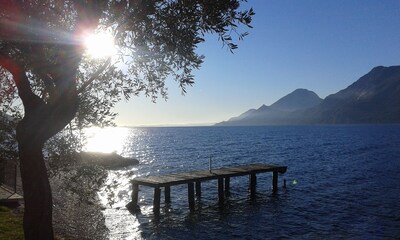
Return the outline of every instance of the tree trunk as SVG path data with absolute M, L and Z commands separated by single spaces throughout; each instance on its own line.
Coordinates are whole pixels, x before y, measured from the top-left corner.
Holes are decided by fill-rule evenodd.
M 53 239 L 52 214 L 52 197 L 51 190 L 45 165 L 42 152 L 42 145 L 34 142 L 23 141 L 25 142 L 19 143 L 19 149 L 20 165 L 24 196 L 25 203 L 24 222 L 23 221 L 24 229 L 25 239 L 41 239 L 45 240 L 49 239 Z
M 0 67 L 5 69 L 12 74 L 18 93 L 24 106 L 24 117 L 19 123 L 16 130 L 19 152 L 21 175 L 25 201 L 24 224 L 25 239 L 40 240 L 54 239 L 52 223 L 52 195 L 42 151 L 45 142 L 60 131 L 74 118 L 78 108 L 79 100 L 76 88 L 77 71 L 82 57 L 83 50 L 82 46 L 71 44 L 61 44 L 57 45 L 37 42 L 30 44 L 29 37 L 38 35 L 27 36 L 20 28 L 11 35 L 13 40 L 11 45 L 8 40 L 4 42 L 5 48 L 0 50 Z M 101 1 L 76 1 L 76 4 L 81 7 L 76 8 L 76 21 L 71 36 L 77 35 L 84 29 L 95 29 L 99 22 L 104 5 Z M 31 86 L 30 80 L 37 80 L 47 88 L 38 95 Z M 28 79 L 28 73 L 35 75 L 35 79 Z M 29 41 L 19 43 L 19 39 L 27 40 Z
M 52 214 L 52 195 L 42 151 L 44 143 L 48 138 L 44 125 L 47 121 L 43 121 L 43 115 L 39 114 L 26 114 L 23 120 L 18 124 L 17 131 L 17 136 L 19 152 L 20 166 L 24 196 L 25 208 L 23 225 L 24 229 L 25 239 L 53 239 Z
M 79 59 L 73 58 L 68 59 L 78 60 L 76 64 L 69 64 L 59 70 L 57 75 L 58 79 L 54 84 L 54 91 L 50 96 L 47 103 L 32 91 L 29 80 L 24 69 L 7 56 L 0 55 L 0 60 L 1 66 L 8 70 L 13 76 L 15 82 L 18 89 L 18 93 L 24 106 L 25 114 L 24 118 L 19 122 L 16 131 L 16 135 L 18 143 L 21 175 L 24 194 L 25 207 L 24 218 L 24 231 L 26 239 L 39 240 L 44 240 L 53 239 L 52 214 L 52 195 L 42 151 L 45 142 L 64 128 L 74 117 L 78 108 L 78 99 L 75 80 L 76 70 L 79 63 Z
M 47 140 L 61 130 L 73 117 L 76 111 L 75 105 L 73 100 L 69 101 L 65 97 L 64 105 L 60 105 L 56 107 L 42 103 L 37 103 L 36 108 L 32 111 L 26 111 L 25 116 L 20 122 L 17 127 L 17 137 L 19 152 L 21 175 L 24 194 L 25 207 L 24 218 L 24 228 L 25 238 L 34 240 L 38 239 L 43 240 L 53 239 L 52 212 L 52 196 L 46 167 L 42 151 L 44 144 Z M 58 110 L 65 114 L 56 114 Z

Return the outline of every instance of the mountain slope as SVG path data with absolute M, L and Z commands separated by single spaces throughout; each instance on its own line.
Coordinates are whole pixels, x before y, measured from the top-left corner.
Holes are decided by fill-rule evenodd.
M 263 105 L 257 109 L 252 109 L 242 114 L 237 117 L 232 118 L 227 121 L 217 124 L 218 125 L 257 125 L 276 124 L 289 123 L 293 120 L 290 116 L 292 112 L 307 109 L 314 106 L 318 105 L 322 100 L 318 95 L 311 91 L 304 89 L 298 89 L 283 97 L 276 102 L 270 106 Z
M 309 123 L 396 123 L 400 122 L 400 66 L 384 67 L 380 66 L 375 68 L 345 89 L 335 94 L 330 95 L 316 108 L 308 110 L 306 113 L 309 117 Z
M 322 102 L 322 100 L 315 92 L 307 90 L 308 89 L 298 89 L 280 99 L 276 102 L 274 103 L 270 106 L 271 108 L 283 111 L 294 111 L 308 108 L 313 107 L 317 105 Z
M 372 70 L 345 89 L 329 96 L 322 100 L 314 92 L 303 89 L 298 89 L 279 100 L 270 106 L 262 106 L 256 110 L 253 109 L 240 116 L 218 124 L 223 126 L 232 125 L 259 125 L 282 124 L 304 124 L 367 123 L 400 123 L 400 66 L 384 67 L 380 66 L 372 69 Z
M 251 109 L 247 111 L 236 117 L 233 117 L 228 120 L 229 121 L 239 121 L 254 113 L 257 110 L 255 109 Z

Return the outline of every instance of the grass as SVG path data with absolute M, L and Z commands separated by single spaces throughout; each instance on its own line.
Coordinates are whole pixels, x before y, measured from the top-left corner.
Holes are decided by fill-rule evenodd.
M 11 209 L 8 208 L 3 206 L 0 206 L 0 239 L 9 240 L 7 239 L 13 240 L 24 239 L 23 226 L 23 218 L 22 214 L 14 214 Z

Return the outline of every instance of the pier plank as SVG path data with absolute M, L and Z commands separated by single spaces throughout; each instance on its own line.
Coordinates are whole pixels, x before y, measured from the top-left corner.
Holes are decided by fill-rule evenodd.
M 214 169 L 210 172 L 206 170 L 195 171 L 183 173 L 176 173 L 167 175 L 155 176 L 138 177 L 133 180 L 134 181 L 141 185 L 152 186 L 177 185 L 187 183 L 187 181 L 205 181 L 209 180 L 218 179 L 220 176 L 225 177 L 230 177 L 246 175 L 253 173 L 272 172 L 276 171 L 277 172 L 282 173 L 286 172 L 287 166 L 279 166 L 263 164 L 253 164 L 247 165 L 234 167 Z

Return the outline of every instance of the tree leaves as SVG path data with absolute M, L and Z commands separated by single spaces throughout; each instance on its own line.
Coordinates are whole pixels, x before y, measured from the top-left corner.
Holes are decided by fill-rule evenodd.
M 249 28 L 254 14 L 253 9 L 245 10 L 239 9 L 243 0 L 128 0 L 110 1 L 72 0 L 35 0 L 31 1 L 14 1 L 0 4 L 0 53 L 15 60 L 26 72 L 32 92 L 46 104 L 62 104 L 63 91 L 74 85 L 79 91 L 79 99 L 80 105 L 77 113 L 69 128 L 76 129 L 92 126 L 111 126 L 116 114 L 112 110 L 116 103 L 122 99 L 128 99 L 143 93 L 154 102 L 160 97 L 167 99 L 166 79 L 171 78 L 175 79 L 184 94 L 195 81 L 193 70 L 199 69 L 205 58 L 196 51 L 198 44 L 205 41 L 204 34 L 216 34 L 223 45 L 232 52 L 237 48 L 236 39 L 241 40 L 249 34 L 242 31 L 243 27 Z M 111 58 L 109 62 L 93 61 L 83 55 L 82 42 L 79 38 L 79 33 L 86 30 L 91 31 L 96 24 L 98 29 L 107 29 L 113 32 L 118 49 L 118 56 Z M 17 96 L 16 88 L 11 76 L 0 67 L 0 101 L 2 113 L 13 114 L 16 120 L 24 114 Z
M 126 62 L 129 73 L 142 87 L 146 95 L 156 100 L 159 95 L 166 97 L 165 85 L 161 83 L 171 75 L 179 84 L 185 94 L 186 87 L 192 85 L 194 81 L 193 70 L 200 68 L 204 58 L 196 52 L 197 45 L 204 41 L 204 33 L 216 33 L 223 44 L 232 52 L 237 48 L 232 35 L 233 32 L 240 41 L 248 34 L 238 32 L 242 24 L 250 28 L 251 19 L 254 14 L 253 10 L 238 11 L 241 1 L 233 0 L 206 0 L 168 1 L 154 0 L 152 1 L 122 1 L 110 7 L 109 16 L 114 16 L 101 21 L 108 26 L 114 26 L 117 36 L 124 38 L 117 41 L 122 52 L 129 57 Z

